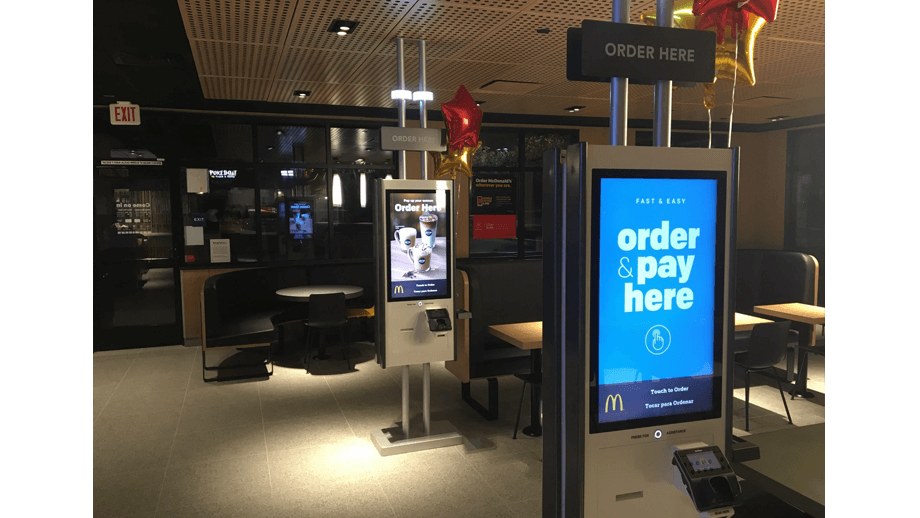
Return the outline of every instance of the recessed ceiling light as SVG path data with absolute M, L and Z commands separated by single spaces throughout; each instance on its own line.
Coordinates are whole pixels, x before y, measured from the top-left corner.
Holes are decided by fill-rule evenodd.
M 302 99 L 308 97 L 311 93 L 311 91 L 297 90 L 295 90 L 293 94 L 294 96 Z
M 335 19 L 330 25 L 327 30 L 330 32 L 336 33 L 342 35 L 353 33 L 358 23 L 357 21 Z
M 546 34 L 550 33 L 550 29 L 548 28 L 540 28 L 542 29 L 537 29 L 536 32 L 540 34 Z
M 487 101 L 475 101 L 475 102 L 477 105 L 478 106 L 483 104 Z
M 570 112 L 576 112 L 583 108 L 585 108 L 585 106 L 571 106 L 563 109 Z
M 769 120 L 774 122 L 783 120 L 788 118 L 789 117 L 785 115 L 782 115 L 778 116 L 770 117 Z
M 268 146 L 267 149 L 268 151 L 272 151 L 273 150 L 273 146 Z
M 276 134 L 280 136 L 281 135 L 283 135 L 283 131 L 279 129 L 280 130 L 277 130 Z

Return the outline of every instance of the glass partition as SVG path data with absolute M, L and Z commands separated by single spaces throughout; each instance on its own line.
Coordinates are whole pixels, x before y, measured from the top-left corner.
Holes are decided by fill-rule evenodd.
M 185 254 L 187 263 L 212 262 L 210 243 L 210 239 L 229 239 L 231 262 L 253 262 L 257 260 L 257 255 L 255 178 L 252 168 L 235 168 L 223 166 L 209 169 L 209 191 L 202 194 L 192 193 L 184 194 L 184 210 L 186 218 L 186 225 L 191 227 L 202 226 L 202 240 L 186 237 Z
M 322 127 L 290 126 L 281 125 L 265 126 L 257 127 L 258 158 L 264 163 L 303 163 L 326 164 L 326 129 Z
M 262 256 L 264 260 L 296 260 L 322 258 L 326 256 L 329 206 L 326 168 L 282 168 L 262 168 L 258 175 L 261 224 Z

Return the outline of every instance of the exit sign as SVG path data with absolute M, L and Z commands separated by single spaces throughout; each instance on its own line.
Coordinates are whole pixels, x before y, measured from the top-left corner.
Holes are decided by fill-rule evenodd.
M 140 108 L 138 105 L 127 102 L 120 101 L 115 104 L 110 104 L 110 120 L 112 125 L 140 125 Z

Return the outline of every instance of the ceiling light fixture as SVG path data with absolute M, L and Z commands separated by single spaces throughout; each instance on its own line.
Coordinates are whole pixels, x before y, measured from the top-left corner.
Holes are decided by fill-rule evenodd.
M 576 112 L 583 108 L 585 108 L 585 106 L 571 106 L 563 109 L 571 113 L 572 112 Z
M 294 96 L 302 99 L 305 98 L 311 94 L 311 92 L 310 91 L 296 90 L 294 92 Z
M 487 101 L 475 101 L 476 105 L 479 106 L 485 103 Z
M 327 30 L 328 32 L 332 32 L 337 34 L 341 36 L 353 33 L 358 23 L 357 21 L 343 20 L 336 19 L 332 22 Z
M 433 93 L 429 91 L 417 91 L 412 93 L 412 101 L 433 101 Z

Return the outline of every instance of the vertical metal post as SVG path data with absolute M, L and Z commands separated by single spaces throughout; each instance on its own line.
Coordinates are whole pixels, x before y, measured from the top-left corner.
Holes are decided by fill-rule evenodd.
M 655 107 L 653 125 L 654 147 L 670 147 L 672 80 L 660 80 L 655 83 Z M 656 19 L 658 27 L 672 27 L 674 11 L 674 0 L 657 0 L 656 11 Z
M 402 90 L 406 89 L 404 65 L 404 42 L 403 38 L 396 38 L 397 56 L 397 89 Z M 398 150 L 398 179 L 406 179 L 406 150 Z M 406 99 L 398 99 L 398 126 L 403 129 L 406 125 Z
M 430 363 L 423 363 L 423 419 L 425 436 L 430 435 Z
M 410 431 L 409 426 L 409 365 L 403 366 L 402 379 L 402 423 L 403 439 L 408 439 Z
M 628 92 L 628 78 L 615 77 L 611 79 L 610 98 L 610 145 L 627 145 L 627 114 Z M 629 23 L 630 0 L 612 0 L 612 22 L 619 23 Z
M 426 91 L 426 73 L 425 50 L 425 40 L 418 40 L 419 58 L 419 91 L 422 92 Z M 427 128 L 427 119 L 426 102 L 423 98 L 419 100 L 420 122 L 420 128 Z M 428 180 L 428 157 L 427 152 L 421 150 L 421 176 L 423 180 Z M 426 424 L 426 433 L 428 432 Z

